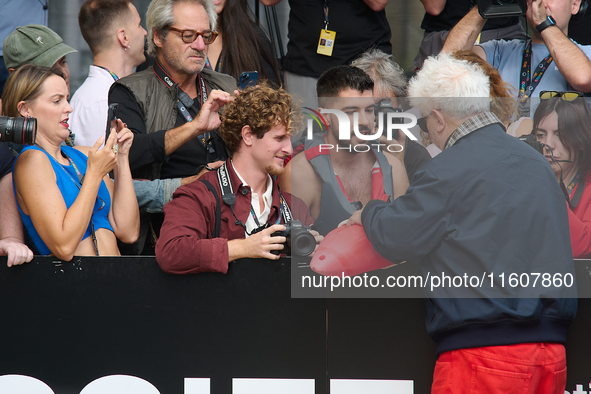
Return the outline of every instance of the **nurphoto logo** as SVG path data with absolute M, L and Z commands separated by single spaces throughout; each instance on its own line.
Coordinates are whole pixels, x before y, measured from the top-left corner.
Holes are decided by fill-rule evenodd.
M 373 148 L 377 150 L 387 150 L 390 152 L 399 152 L 403 150 L 403 146 L 399 144 L 395 136 L 398 136 L 398 130 L 402 131 L 409 139 L 416 141 L 418 139 L 408 130 L 417 125 L 417 120 L 416 116 L 410 113 L 385 111 L 376 113 L 377 119 L 377 127 L 375 127 L 373 133 L 361 133 L 359 126 L 359 112 L 353 112 L 353 133 L 359 139 L 368 143 L 345 146 L 341 145 L 335 146 L 331 144 L 320 144 L 320 150 L 327 149 L 345 150 L 359 152 L 366 152 Z M 335 115 L 338 121 L 338 139 L 342 141 L 351 139 L 351 119 L 345 112 L 335 109 L 322 108 L 317 111 L 308 107 L 303 108 L 309 112 L 304 111 L 303 114 L 307 116 L 306 127 L 306 139 L 313 140 L 314 124 L 315 122 L 322 132 L 328 131 L 328 124 L 323 114 L 331 114 Z M 386 141 L 394 141 L 390 144 L 381 142 L 380 139 L 385 133 Z

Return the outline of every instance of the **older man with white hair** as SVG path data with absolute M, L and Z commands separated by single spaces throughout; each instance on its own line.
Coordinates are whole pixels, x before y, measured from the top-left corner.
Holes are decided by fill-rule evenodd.
M 510 277 L 534 277 L 536 273 L 568 277 L 573 274 L 573 261 L 569 238 L 566 204 L 547 160 L 528 145 L 506 134 L 499 119 L 489 111 L 489 82 L 484 73 L 476 66 L 448 55 L 428 59 L 409 87 L 410 100 L 422 111 L 421 124 L 442 152 L 418 171 L 406 194 L 391 202 L 371 201 L 349 219 L 349 224 L 362 224 L 371 243 L 382 256 L 394 262 L 419 262 L 424 278 L 437 278 L 427 290 L 426 317 L 427 330 L 438 346 L 432 393 L 499 392 L 563 393 L 566 382 L 565 342 L 567 329 L 577 310 L 576 295 L 564 287 L 528 287 L 524 284 L 510 287 L 506 279 Z

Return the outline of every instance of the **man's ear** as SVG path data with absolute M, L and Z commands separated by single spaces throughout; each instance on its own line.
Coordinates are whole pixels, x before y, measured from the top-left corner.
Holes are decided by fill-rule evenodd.
M 326 122 L 326 126 L 329 127 L 330 127 L 330 123 L 331 124 L 329 115 L 332 115 L 330 114 L 322 114 L 322 116 Z M 325 108 L 321 107 L 318 107 L 318 113 L 321 113 L 321 110 Z
M 431 112 L 433 113 L 432 117 L 434 121 L 429 127 L 429 130 L 435 131 L 433 132 L 441 133 L 445 131 L 447 125 L 447 121 L 443 115 L 443 113 L 437 110 L 433 109 Z
M 17 105 L 17 109 L 21 115 L 21 116 L 26 117 L 30 116 L 30 112 L 28 106 L 25 101 L 20 101 Z
M 160 36 L 160 32 L 156 29 L 154 29 L 153 32 L 153 41 L 155 46 L 159 48 L 162 48 L 164 39 Z
M 126 34 L 126 30 L 123 28 L 118 30 L 117 29 L 116 36 L 118 41 L 122 48 L 127 48 L 129 44 L 129 41 Z
M 248 124 L 242 127 L 241 133 L 242 139 L 244 142 L 246 146 L 252 146 L 253 142 L 253 138 L 257 138 L 256 137 L 253 133 L 251 128 Z
M 571 13 L 571 15 L 575 15 L 579 12 L 581 4 L 581 0 L 574 0 L 572 4 Z

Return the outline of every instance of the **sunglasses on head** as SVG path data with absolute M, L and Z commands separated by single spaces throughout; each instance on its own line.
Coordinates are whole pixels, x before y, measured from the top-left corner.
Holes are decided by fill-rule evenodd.
M 555 98 L 561 98 L 566 101 L 572 101 L 578 98 L 584 97 L 584 93 L 576 91 L 541 91 L 540 94 L 540 99 L 545 100 Z

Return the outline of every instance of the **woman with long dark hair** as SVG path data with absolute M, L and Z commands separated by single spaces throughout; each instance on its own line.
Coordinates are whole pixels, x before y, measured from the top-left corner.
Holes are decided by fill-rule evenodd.
M 219 34 L 216 40 L 209 45 L 208 60 L 206 67 L 232 76 L 238 81 L 241 73 L 247 71 L 257 71 L 259 75 L 259 80 L 266 79 L 278 85 L 282 85 L 273 48 L 265 32 L 254 19 L 246 0 L 214 0 L 218 17 L 218 21 L 216 29 Z
M 575 258 L 591 258 L 591 116 L 588 105 L 583 97 L 578 97 L 577 92 L 552 92 L 556 97 L 541 101 L 535 112 L 533 122 L 533 132 L 537 140 L 544 144 L 543 152 L 550 164 L 563 190 L 568 197 L 568 208 L 570 231 L 573 254 Z

